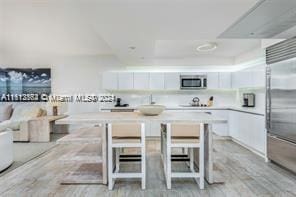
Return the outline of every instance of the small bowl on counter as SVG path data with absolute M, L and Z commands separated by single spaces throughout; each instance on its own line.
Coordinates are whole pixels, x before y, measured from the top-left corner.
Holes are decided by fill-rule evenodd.
M 148 116 L 156 116 L 160 114 L 164 111 L 166 107 L 162 105 L 158 105 L 153 104 L 149 105 L 141 105 L 137 107 L 137 108 L 141 114 Z

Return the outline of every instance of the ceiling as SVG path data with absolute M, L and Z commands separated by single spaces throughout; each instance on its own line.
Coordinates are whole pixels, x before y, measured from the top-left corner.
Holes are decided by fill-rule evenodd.
M 2 42 L 0 50 L 9 53 L 23 53 L 44 54 L 64 56 L 92 56 L 113 55 L 120 59 L 126 66 L 146 66 L 169 65 L 173 63 L 180 65 L 195 66 L 214 65 L 224 65 L 233 63 L 235 57 L 256 48 L 260 47 L 260 40 L 217 40 L 218 36 L 259 1 L 256 0 L 127 0 L 8 0 L 0 0 L 1 17 L 0 24 L 0 38 Z M 201 53 L 196 51 L 197 46 L 208 41 L 218 43 L 218 48 L 215 52 Z M 129 47 L 135 47 L 134 51 Z

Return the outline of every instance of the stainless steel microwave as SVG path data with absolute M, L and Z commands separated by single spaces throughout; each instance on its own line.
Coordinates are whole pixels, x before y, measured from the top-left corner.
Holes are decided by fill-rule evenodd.
M 207 76 L 205 75 L 180 75 L 180 89 L 190 90 L 199 89 L 206 89 L 207 87 Z

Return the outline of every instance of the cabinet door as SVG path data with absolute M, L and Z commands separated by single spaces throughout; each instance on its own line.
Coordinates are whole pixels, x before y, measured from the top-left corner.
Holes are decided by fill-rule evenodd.
M 133 89 L 133 73 L 118 73 L 118 86 L 119 90 L 129 89 Z
M 231 75 L 231 87 L 236 89 L 239 88 L 240 83 L 239 78 L 239 73 L 237 72 L 233 72 Z
M 218 89 L 219 87 L 219 73 L 207 73 L 207 88 L 210 89 Z
M 229 114 L 229 133 L 231 137 L 239 141 L 245 145 L 246 145 L 252 149 L 264 154 L 266 153 L 266 139 L 265 120 L 264 116 L 249 114 L 241 112 L 230 111 Z
M 180 88 L 180 74 L 178 73 L 165 73 L 165 89 L 168 90 L 179 90 Z
M 219 124 L 213 124 L 212 128 L 213 132 L 220 136 L 229 136 L 228 127 L 228 123 L 223 123 Z M 224 110 L 212 110 L 211 112 L 213 115 L 222 119 L 224 119 L 228 121 L 229 117 L 228 116 L 228 111 Z
M 244 70 L 242 71 L 237 71 L 239 72 L 232 73 L 232 87 L 235 88 L 245 88 L 252 87 L 253 83 L 251 82 L 253 81 L 252 72 L 250 71 Z
M 160 128 L 160 123 L 153 123 L 153 121 L 150 125 L 150 136 L 160 136 L 160 132 L 161 126 Z
M 264 154 L 266 153 L 266 135 L 265 124 L 265 120 L 264 116 L 252 115 L 250 115 L 250 119 L 253 124 L 252 123 L 252 128 L 253 129 L 249 130 L 251 134 L 250 133 L 249 140 L 250 144 L 249 145 L 256 150 Z
M 226 89 L 230 89 L 231 87 L 231 73 L 223 72 L 224 73 L 219 73 L 219 88 Z
M 253 85 L 251 86 L 256 87 L 265 87 L 266 80 L 264 79 L 266 79 L 265 75 L 265 71 L 263 70 L 256 70 L 252 72 L 253 79 L 252 83 Z
M 239 121 L 238 112 L 232 111 L 230 111 L 229 114 L 229 135 L 234 138 L 238 140 L 239 132 Z
M 240 112 L 238 112 L 237 115 L 239 123 L 238 132 L 238 140 L 242 142 L 246 145 L 250 147 L 251 147 L 251 143 L 250 142 L 251 136 L 253 129 L 253 124 L 254 124 L 251 120 L 249 114 L 244 113 Z
M 147 137 L 151 136 L 151 123 L 147 123 L 149 122 L 145 123 L 145 136 L 149 136 Z
M 117 73 L 107 72 L 105 73 L 103 73 L 102 80 L 102 88 L 105 89 L 114 90 L 118 89 L 118 82 Z
M 149 89 L 149 73 L 134 73 L 134 89 Z
M 155 90 L 163 90 L 164 88 L 164 73 L 150 73 L 150 89 Z

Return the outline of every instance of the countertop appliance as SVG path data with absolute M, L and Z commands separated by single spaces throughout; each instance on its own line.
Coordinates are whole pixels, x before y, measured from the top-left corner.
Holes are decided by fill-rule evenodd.
M 199 106 L 200 104 L 199 105 L 200 99 L 198 97 L 194 97 L 192 100 L 192 101 L 191 105 L 194 106 Z
M 277 163 L 296 173 L 296 98 L 296 37 L 295 37 L 271 46 L 266 49 L 266 60 L 268 66 L 266 72 L 267 89 L 266 90 L 266 116 L 267 142 L 267 157 L 272 161 Z
M 206 89 L 207 87 L 207 76 L 205 75 L 180 75 L 180 89 L 185 90 L 191 90 L 202 89 Z
M 121 104 L 122 99 L 121 98 L 117 98 L 116 101 L 115 107 L 127 107 L 130 105 L 126 104 Z
M 200 103 L 200 101 L 199 97 L 195 97 L 191 100 L 193 101 L 191 102 L 187 105 L 178 105 L 181 107 L 208 107 L 212 106 L 213 98 L 213 96 L 211 96 L 208 102 L 208 104 L 206 104 Z
M 243 103 L 242 107 L 255 107 L 255 94 L 253 93 L 243 93 Z

